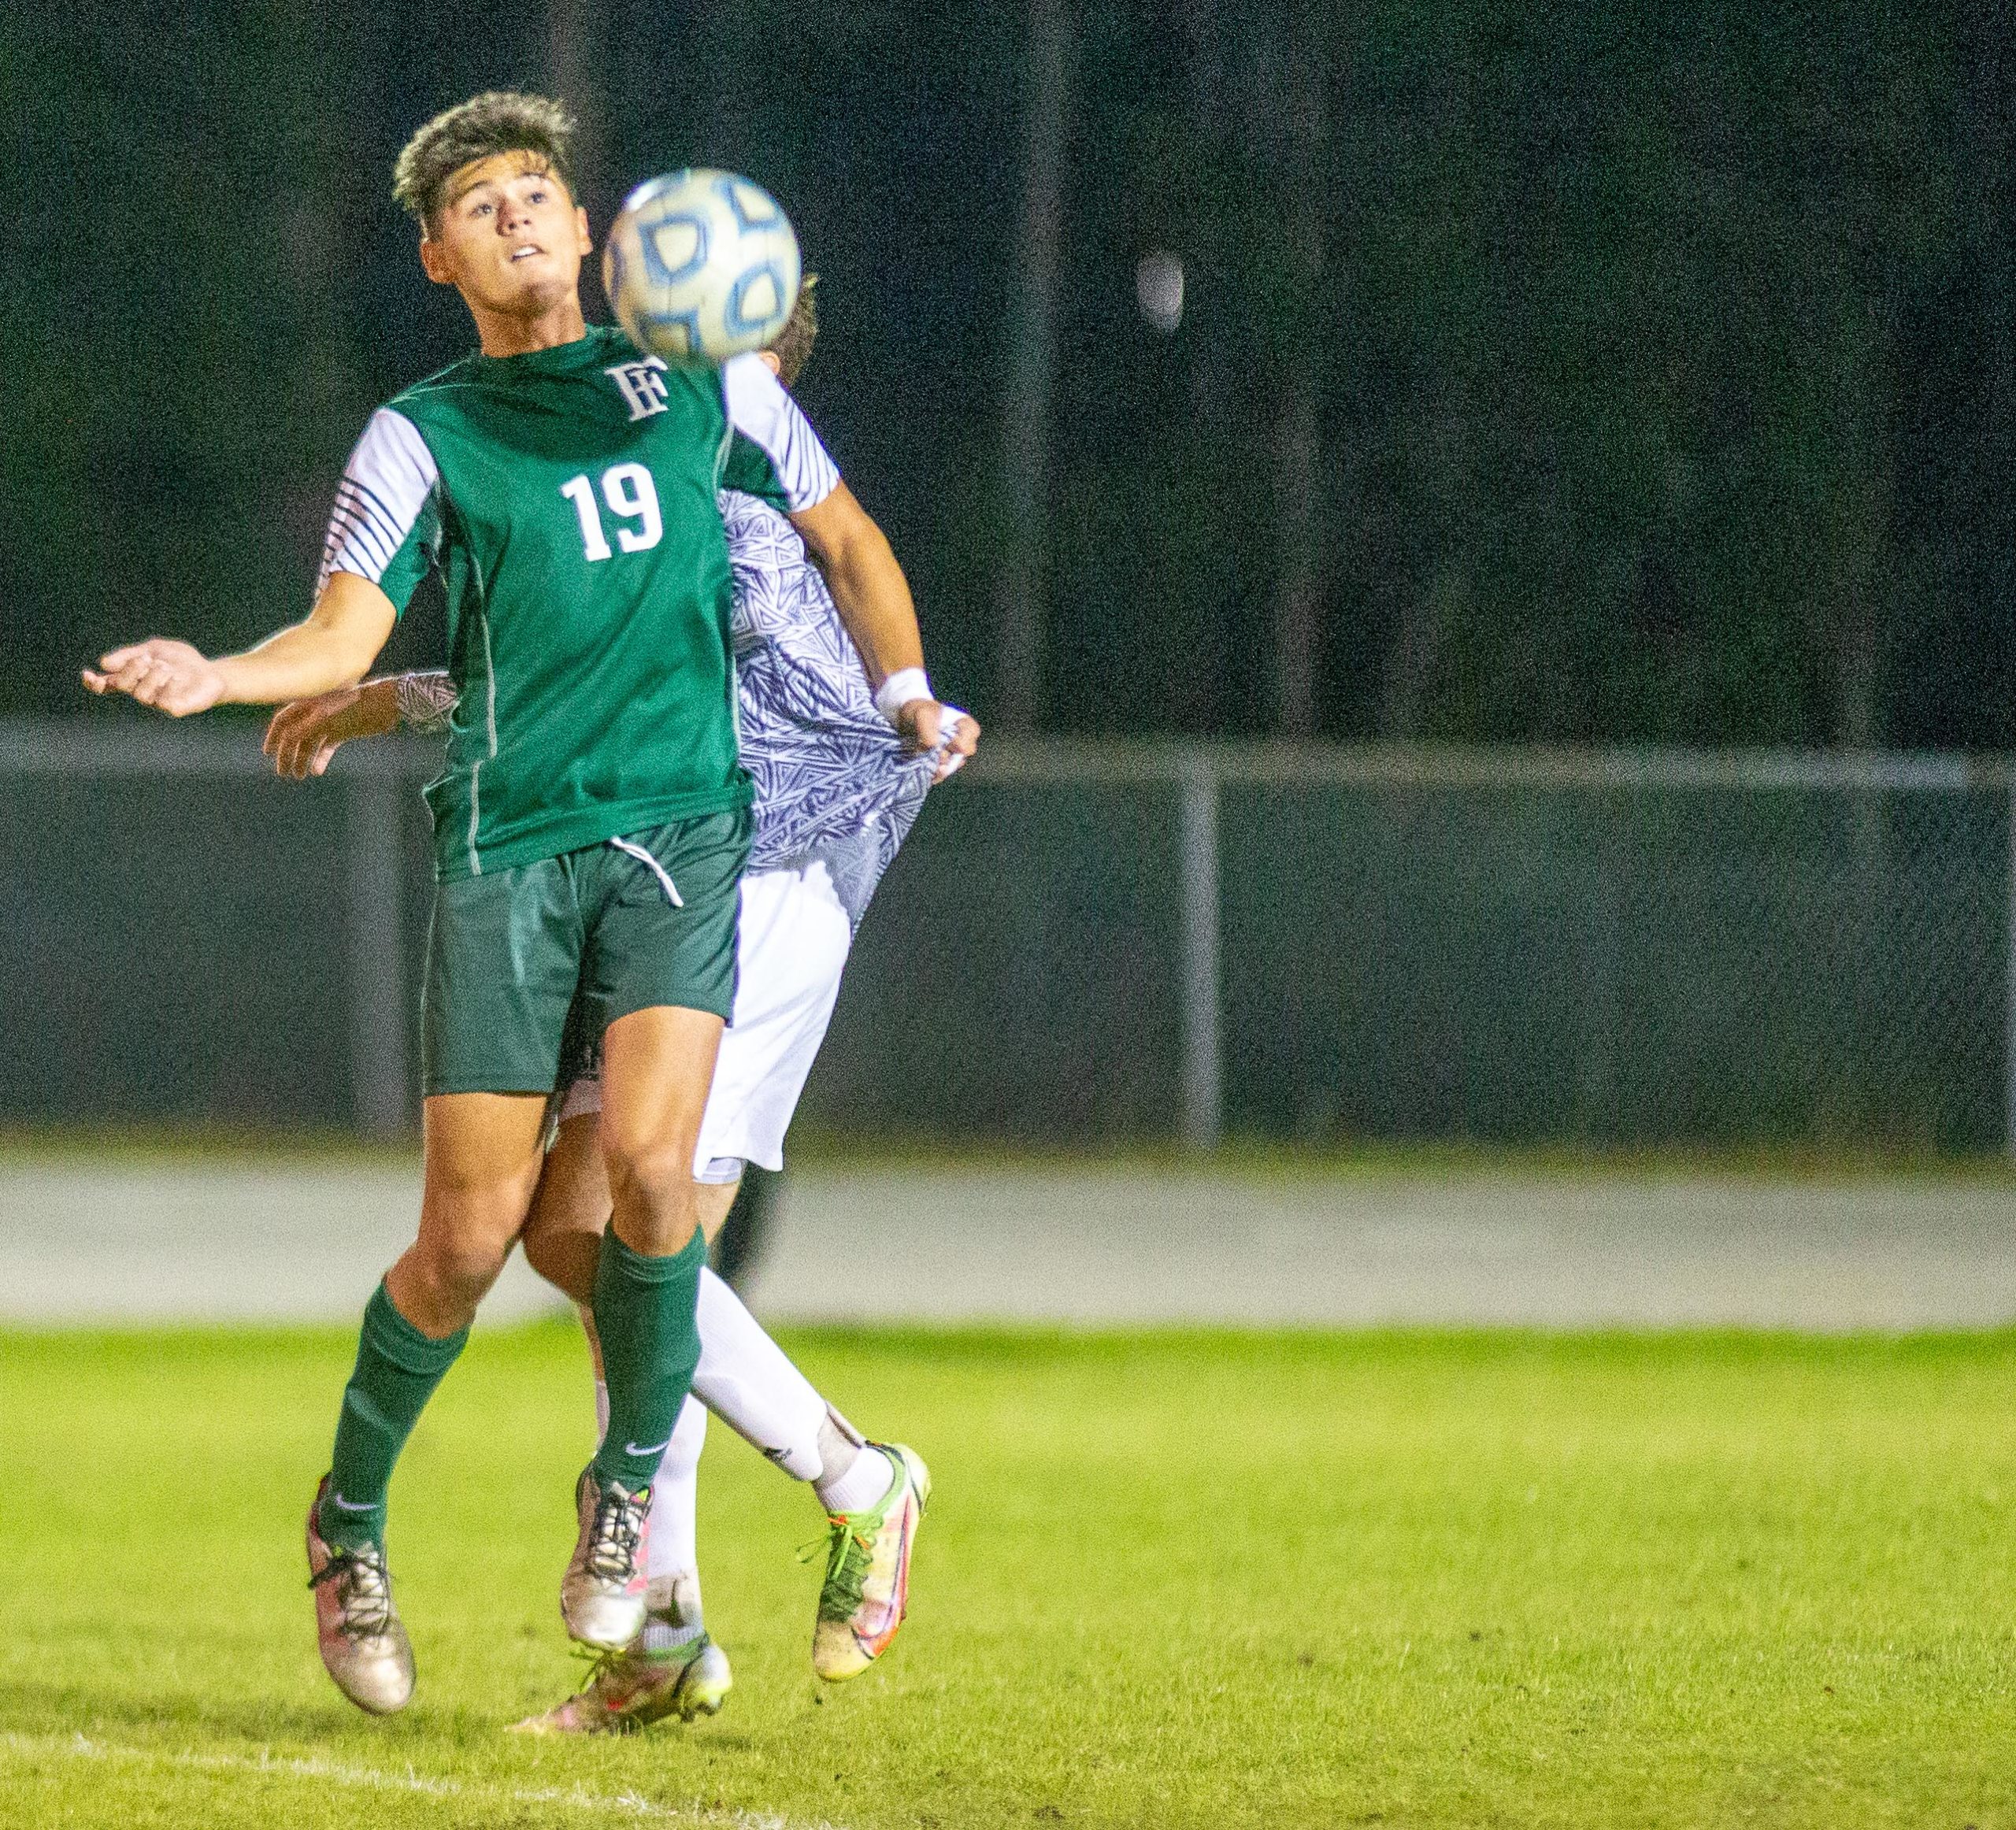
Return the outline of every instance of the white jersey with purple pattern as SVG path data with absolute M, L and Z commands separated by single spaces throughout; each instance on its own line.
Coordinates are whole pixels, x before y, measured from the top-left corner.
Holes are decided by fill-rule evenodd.
M 789 519 L 765 501 L 732 489 L 719 494 L 734 579 L 732 643 L 736 667 L 741 761 L 755 783 L 755 829 L 749 869 L 770 869 L 817 854 L 827 858 L 843 900 L 856 921 L 914 820 L 929 785 L 936 759 L 910 751 L 876 708 L 859 657 L 820 572 Z

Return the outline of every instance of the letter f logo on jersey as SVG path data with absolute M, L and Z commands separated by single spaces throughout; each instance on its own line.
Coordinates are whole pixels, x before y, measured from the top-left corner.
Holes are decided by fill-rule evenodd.
M 635 361 L 616 365 L 604 370 L 617 384 L 630 410 L 630 419 L 633 422 L 666 410 L 668 397 L 663 374 L 667 365 L 657 356 L 650 356 Z

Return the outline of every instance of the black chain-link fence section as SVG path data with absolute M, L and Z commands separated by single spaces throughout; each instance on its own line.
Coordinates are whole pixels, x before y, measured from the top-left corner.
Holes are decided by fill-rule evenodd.
M 1359 768 L 1328 781 L 1165 754 L 1154 767 L 974 770 L 932 799 L 867 921 L 801 1120 L 824 1134 L 1073 1146 L 1173 1138 L 1184 1121 L 1185 948 L 1204 889 L 1184 876 L 1180 813 L 1184 780 L 1216 782 L 1221 1110 L 1227 1135 L 1304 1139 L 1451 1139 L 1580 1144 L 1845 1145 L 1955 1153 L 2006 1147 L 2012 809 L 2006 772 L 1859 764 L 1834 782 L 1816 761 L 1797 785 L 1635 773 L 1632 786 L 1468 766 L 1457 781 Z M 416 1111 L 414 1025 L 428 894 L 423 750 L 306 786 L 273 782 L 235 756 L 255 735 L 206 732 L 170 774 L 37 758 L 35 732 L 0 732 L 0 1122 L 358 1128 L 372 1112 Z M 410 1028 L 402 1047 L 375 1047 L 368 982 L 395 973 Z M 362 932 L 359 873 L 376 868 L 402 918 Z
M 1847 1143 L 1959 1151 L 2002 1144 L 2010 835 L 2006 792 L 1876 793 L 1733 788 L 1480 789 L 1227 791 L 1222 824 L 1228 1125 L 1235 1131 L 1309 1137 L 1438 1137 L 1604 1144 Z
M 347 821 L 353 780 L 285 784 L 261 773 L 81 776 L 0 772 L 0 1123 L 355 1129 L 359 1104 L 352 1046 L 360 948 Z M 414 1033 L 431 866 L 426 810 L 413 793 L 380 797 L 395 812 L 405 920 L 398 933 L 385 938 L 410 977 Z M 411 1039 L 395 1039 L 387 1056 L 401 1073 L 414 1058 Z M 417 1117 L 417 1087 L 405 1102 Z

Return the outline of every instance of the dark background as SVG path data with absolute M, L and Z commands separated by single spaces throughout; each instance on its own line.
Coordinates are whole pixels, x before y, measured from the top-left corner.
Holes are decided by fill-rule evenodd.
M 424 283 L 387 183 L 398 146 L 430 113 L 484 86 L 562 84 L 588 121 L 582 189 L 598 229 L 628 183 L 687 162 L 745 169 L 783 199 L 823 280 L 826 337 L 802 391 L 810 412 L 913 572 L 941 687 L 988 717 L 1062 730 L 1998 747 L 2010 746 L 2012 326 L 2010 28 L 1984 10 L 1686 6 L 1618 11 L 1440 3 L 1328 9 L 1217 4 L 902 7 L 800 4 L 329 8 L 276 3 L 9 9 L 0 35 L 8 280 L 0 517 L 0 711 L 80 709 L 74 669 L 108 639 L 157 632 L 236 646 L 304 609 L 332 480 L 372 405 L 467 345 L 460 305 Z M 1061 158 L 1051 408 L 1030 405 L 1029 183 L 1047 144 Z M 1001 680 L 1001 582 L 1033 563 L 1043 658 L 1024 700 Z M 1169 335 L 1136 309 L 1135 263 L 1158 246 L 1185 261 L 1188 311 Z M 1036 520 L 1014 509 L 1014 479 L 1033 483 Z M 399 642 L 428 655 L 424 617 Z

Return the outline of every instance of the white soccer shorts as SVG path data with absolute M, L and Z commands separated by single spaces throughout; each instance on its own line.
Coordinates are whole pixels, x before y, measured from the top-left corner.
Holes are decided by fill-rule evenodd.
M 852 939 L 851 924 L 823 861 L 751 873 L 742 879 L 733 1021 L 724 1032 L 695 1158 L 695 1179 L 718 1184 L 737 1180 L 748 1162 L 773 1171 L 782 1168 L 782 1143 L 832 1013 Z M 561 1100 L 557 1124 L 601 1109 L 599 1077 L 586 1075 L 569 1084 Z

